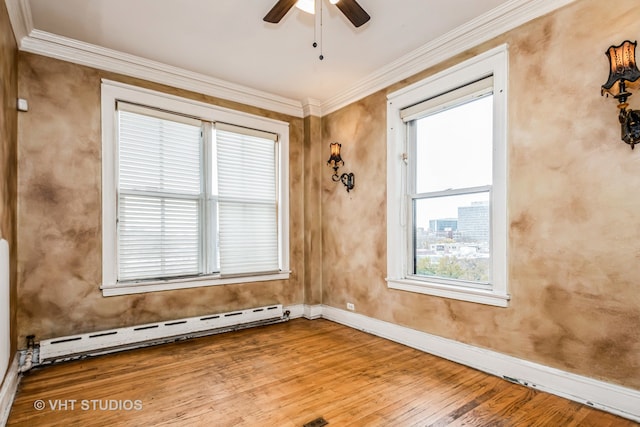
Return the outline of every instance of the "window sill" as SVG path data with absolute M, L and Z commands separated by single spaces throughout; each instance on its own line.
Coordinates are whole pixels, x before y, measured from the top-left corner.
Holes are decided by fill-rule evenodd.
M 167 280 L 138 283 L 131 282 L 127 283 L 107 284 L 100 286 L 104 297 L 164 291 L 222 285 L 236 284 L 289 279 L 290 272 L 281 272 L 281 273 L 239 277 L 223 278 L 214 276 L 202 278 L 194 278 Z
M 502 307 L 507 307 L 510 297 L 508 294 L 499 292 L 494 290 L 487 290 L 470 288 L 409 279 L 393 279 L 387 278 L 388 288 L 435 296 L 471 302 Z

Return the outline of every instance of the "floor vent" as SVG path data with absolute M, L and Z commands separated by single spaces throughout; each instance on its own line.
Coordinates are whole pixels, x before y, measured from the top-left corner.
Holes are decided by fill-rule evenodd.
M 141 325 L 44 340 L 40 342 L 39 353 L 39 363 L 46 363 L 61 360 L 71 359 L 87 355 L 95 355 L 123 349 L 201 336 L 258 325 L 276 322 L 283 320 L 283 305 L 274 305 L 229 312 Z

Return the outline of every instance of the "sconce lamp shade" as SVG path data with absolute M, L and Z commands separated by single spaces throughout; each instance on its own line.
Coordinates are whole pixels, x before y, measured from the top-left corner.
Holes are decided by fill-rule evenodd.
M 607 50 L 606 54 L 609 59 L 610 65 L 610 73 L 607 82 L 603 85 L 601 90 L 603 95 L 606 93 L 610 94 L 616 98 L 620 96 L 621 92 L 626 92 L 625 87 L 625 83 L 632 83 L 640 80 L 640 71 L 638 70 L 635 58 L 635 49 L 638 42 L 632 42 L 628 40 L 617 46 L 612 46 Z M 623 84 L 615 84 L 620 81 Z
M 341 158 L 341 153 L 340 155 L 341 148 L 341 144 L 335 142 L 330 144 L 330 158 L 327 163 L 332 166 L 335 170 L 345 164 Z

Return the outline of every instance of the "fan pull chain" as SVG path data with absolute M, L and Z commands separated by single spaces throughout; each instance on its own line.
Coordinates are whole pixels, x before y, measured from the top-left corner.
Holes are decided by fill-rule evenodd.
M 316 0 L 320 2 L 320 52 L 319 59 L 322 60 L 324 59 L 323 50 L 323 0 Z
M 322 44 L 323 32 L 322 33 L 323 27 L 323 11 L 322 0 L 315 0 L 318 1 L 317 6 L 315 6 L 316 16 L 314 27 L 314 41 L 312 45 L 314 49 L 320 46 L 320 52 L 319 59 L 322 60 L 324 59 Z M 318 25 L 319 27 L 319 32 L 320 36 L 319 39 L 320 43 L 317 42 L 318 38 Z
M 313 48 L 317 48 L 318 45 L 317 40 L 318 21 L 317 16 L 314 16 L 314 38 L 313 45 L 312 43 Z M 315 2 L 314 4 L 314 9 L 315 7 Z

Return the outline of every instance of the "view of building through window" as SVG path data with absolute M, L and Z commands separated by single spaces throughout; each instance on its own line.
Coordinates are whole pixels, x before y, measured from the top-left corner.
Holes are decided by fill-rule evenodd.
M 416 160 L 416 194 L 413 198 L 413 229 L 414 275 L 461 280 L 485 284 L 490 282 L 491 248 L 490 194 L 492 181 L 492 95 L 487 95 L 416 120 L 415 144 Z
M 430 276 L 436 276 L 485 283 L 489 282 L 490 241 L 489 202 L 489 192 L 475 194 L 475 197 L 463 196 L 457 196 L 416 200 L 416 211 L 427 211 L 428 226 L 416 228 L 414 237 L 415 247 L 415 274 Z M 442 218 L 429 219 L 428 211 L 438 212 L 444 203 L 454 207 L 454 215 Z M 433 209 L 429 209 L 429 205 L 433 205 Z

